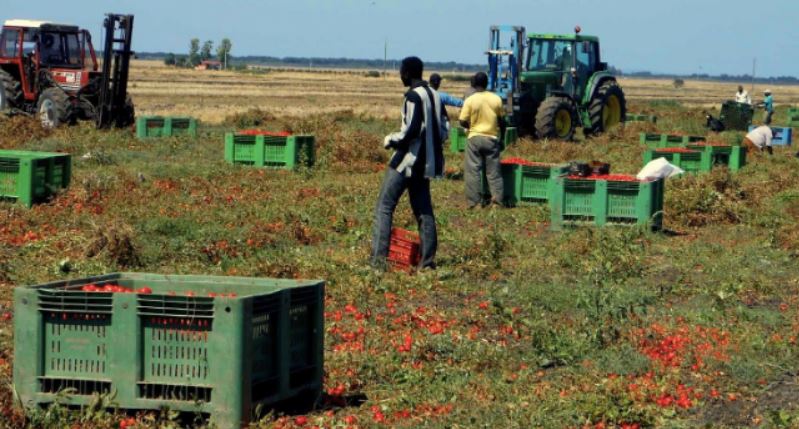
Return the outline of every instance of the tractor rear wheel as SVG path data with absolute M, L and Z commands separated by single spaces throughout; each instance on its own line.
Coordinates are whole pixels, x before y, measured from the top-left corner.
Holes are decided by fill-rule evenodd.
M 536 131 L 539 138 L 555 138 L 565 140 L 572 140 L 577 127 L 578 121 L 577 109 L 572 101 L 565 97 L 549 97 L 539 106 L 535 121 L 536 125 Z
M 6 71 L 0 70 L 0 111 L 7 110 L 18 106 L 22 96 L 21 83 L 8 73 Z
M 67 120 L 67 109 L 68 97 L 66 93 L 59 88 L 51 87 L 41 92 L 39 99 L 37 108 L 43 129 L 55 129 Z
M 597 90 L 590 103 L 589 109 L 591 124 L 590 133 L 597 134 L 605 132 L 624 122 L 626 115 L 626 103 L 625 96 L 621 88 L 616 82 L 611 80 L 603 83 Z

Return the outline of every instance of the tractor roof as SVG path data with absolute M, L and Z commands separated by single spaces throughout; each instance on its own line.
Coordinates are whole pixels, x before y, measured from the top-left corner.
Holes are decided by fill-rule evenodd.
M 78 27 L 73 25 L 55 23 L 47 21 L 30 20 L 22 19 L 13 19 L 5 21 L 4 25 L 7 27 L 34 28 L 43 30 L 50 29 L 57 31 L 78 31 Z
M 541 39 L 564 40 L 582 42 L 582 41 L 599 42 L 599 38 L 595 36 L 591 36 L 572 34 L 532 34 L 528 34 L 528 39 Z

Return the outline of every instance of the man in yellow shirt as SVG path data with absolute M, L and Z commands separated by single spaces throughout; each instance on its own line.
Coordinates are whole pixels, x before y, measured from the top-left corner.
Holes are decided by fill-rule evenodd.
M 465 153 L 465 165 L 464 169 L 466 196 L 469 208 L 473 208 L 480 204 L 489 202 L 481 200 L 481 172 L 485 171 L 491 195 L 490 204 L 503 205 L 503 181 L 500 169 L 500 157 L 501 149 L 499 136 L 504 135 L 505 128 L 503 103 L 500 97 L 493 93 L 485 90 L 488 84 L 488 76 L 482 72 L 478 72 L 472 78 L 471 84 L 475 92 L 465 100 L 459 119 L 461 125 L 468 130 L 468 143 Z

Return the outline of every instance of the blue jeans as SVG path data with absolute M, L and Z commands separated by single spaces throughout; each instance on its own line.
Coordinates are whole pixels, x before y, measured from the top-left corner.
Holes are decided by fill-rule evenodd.
M 391 231 L 394 211 L 403 193 L 407 190 L 409 195 L 410 203 L 419 228 L 421 245 L 421 268 L 435 268 L 435 255 L 437 247 L 437 232 L 431 197 L 429 180 L 416 174 L 409 178 L 401 174 L 393 168 L 389 167 L 384 178 L 375 211 L 372 242 L 371 263 L 374 267 L 385 268 L 389 251 Z

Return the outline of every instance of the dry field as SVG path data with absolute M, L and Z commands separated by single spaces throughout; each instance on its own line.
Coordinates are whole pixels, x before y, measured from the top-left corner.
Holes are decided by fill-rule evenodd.
M 395 75 L 384 79 L 351 74 L 273 72 L 260 74 L 169 69 L 156 62 L 135 63 L 132 88 L 139 114 L 188 114 L 204 120 L 198 137 L 136 139 L 131 129 L 98 131 L 90 122 L 45 133 L 34 118 L 0 116 L 0 148 L 65 152 L 73 155 L 72 185 L 51 201 L 28 208 L 0 201 L 0 429 L 76 428 L 87 429 L 210 429 L 199 415 L 116 410 L 114 394 L 93 398 L 97 406 L 72 409 L 60 406 L 19 408 L 12 371 L 16 355 L 12 324 L 23 309 L 14 306 L 11 292 L 21 286 L 121 271 L 326 280 L 324 390 L 314 410 L 256 409 L 249 429 L 372 428 L 604 428 L 625 429 L 719 427 L 799 428 L 799 163 L 794 148 L 776 147 L 773 157 L 752 152 L 739 173 L 720 166 L 709 173 L 668 180 L 664 196 L 664 233 L 623 227 L 550 229 L 551 217 L 547 205 L 466 210 L 461 153 L 446 152 L 446 178 L 431 184 L 439 232 L 437 271 L 377 273 L 367 265 L 374 206 L 389 153 L 381 147 L 383 136 L 397 129 L 403 89 Z M 735 90 L 733 85 L 687 82 L 685 89 L 675 90 L 668 81 L 624 80 L 632 111 L 657 113 L 658 123 L 632 123 L 595 138 L 575 142 L 521 140 L 502 154 L 536 161 L 602 160 L 611 164 L 613 173 L 634 173 L 641 168 L 645 146 L 639 143 L 639 131 L 704 134 L 703 103 L 719 103 Z M 223 159 L 225 131 L 258 126 L 275 132 L 284 126 L 316 136 L 316 165 L 293 172 L 227 164 Z M 405 200 L 397 209 L 394 226 L 417 229 Z M 799 99 L 799 87 L 772 88 L 779 103 Z M 741 133 L 708 134 L 713 141 L 741 140 Z M 466 84 L 445 81 L 445 90 L 459 95 Z M 129 346 L 126 338 L 110 338 L 108 347 Z M 774 119 L 778 124 L 786 119 L 783 103 Z M 80 394 L 67 388 L 58 398 Z M 214 335 L 228 334 L 214 324 Z
M 169 68 L 156 61 L 135 61 L 132 73 L 132 91 L 139 114 L 165 114 L 192 115 L 211 123 L 221 122 L 227 115 L 257 108 L 279 115 L 309 114 L 350 109 L 356 113 L 379 117 L 395 114 L 403 92 L 399 79 L 391 75 L 387 78 L 371 78 L 364 75 L 272 71 L 259 74 L 228 71 L 199 71 Z M 733 83 L 687 81 L 683 88 L 675 89 L 670 80 L 623 79 L 621 81 L 629 101 L 676 100 L 687 106 L 708 108 L 716 106 L 733 95 L 736 89 Z M 799 86 L 773 86 L 772 90 L 778 104 L 799 104 Z M 467 82 L 445 81 L 442 89 L 455 95 L 461 95 L 467 88 Z M 763 89 L 763 85 L 756 87 L 756 93 Z M 755 93 L 755 100 L 762 95 Z

